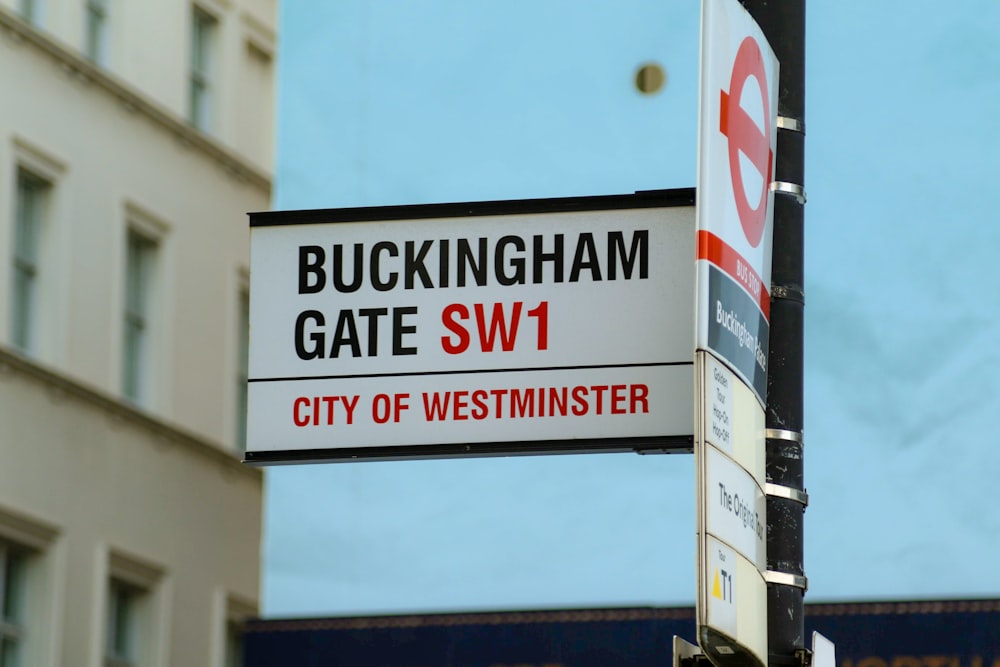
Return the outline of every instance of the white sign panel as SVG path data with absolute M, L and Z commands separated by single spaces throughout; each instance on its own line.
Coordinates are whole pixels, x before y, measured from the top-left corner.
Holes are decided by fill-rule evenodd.
M 697 417 L 695 446 L 699 502 L 698 535 L 699 590 L 697 612 L 700 646 L 712 662 L 719 666 L 767 663 L 766 590 L 762 572 L 766 569 L 766 501 L 764 493 L 765 419 L 770 301 L 770 280 L 774 159 L 776 144 L 778 62 L 759 28 L 738 0 L 703 0 L 701 59 L 696 277 Z
M 836 650 L 833 642 L 821 634 L 814 631 L 812 634 L 812 649 L 813 653 L 812 662 L 812 667 L 836 667 Z
M 706 451 L 707 457 L 707 532 L 723 540 L 752 562 L 762 571 L 766 570 L 766 544 L 765 497 L 761 488 L 751 475 L 714 447 L 708 447 Z
M 737 385 L 737 381 L 729 371 L 711 356 L 707 357 L 706 380 L 705 384 L 708 422 L 705 432 L 706 440 L 731 456 L 734 452 L 733 431 L 735 420 L 734 389 Z
M 762 576 L 755 566 L 720 541 L 710 538 L 707 543 L 704 566 L 705 578 L 701 585 L 700 608 L 704 609 L 707 623 L 699 625 L 699 640 L 702 650 L 717 664 L 745 665 L 747 655 L 764 666 L 767 659 L 766 617 L 767 613 L 766 584 Z
M 703 0 L 699 128 L 698 205 L 698 297 L 697 346 L 712 351 L 739 373 L 765 403 L 770 303 L 771 240 L 773 223 L 773 181 L 776 140 L 778 61 L 759 28 L 737 0 Z
M 764 411 L 752 390 L 724 365 L 706 352 L 698 351 L 696 358 L 699 399 L 696 435 L 696 462 L 698 490 L 699 595 L 697 613 L 701 646 L 715 664 L 747 665 L 747 655 L 762 664 L 766 661 L 766 587 L 762 574 L 766 569 L 766 514 L 764 445 L 765 439 Z
M 653 195 L 263 214 L 251 215 L 251 337 L 248 408 L 247 461 L 331 460 L 361 456 L 396 457 L 630 448 L 688 448 L 693 427 L 692 333 L 694 224 L 692 206 L 678 204 L 686 190 Z
M 724 365 L 709 354 L 704 354 L 704 362 L 702 366 L 705 422 L 702 432 L 706 443 L 713 445 L 718 451 L 723 452 L 750 475 L 762 488 L 765 482 L 765 414 L 752 390 Z
M 736 584 L 739 580 L 738 565 L 739 559 L 735 552 L 717 540 L 709 539 L 708 543 L 706 571 L 709 577 L 706 582 L 708 618 L 714 627 L 732 637 L 737 637 L 738 621 Z

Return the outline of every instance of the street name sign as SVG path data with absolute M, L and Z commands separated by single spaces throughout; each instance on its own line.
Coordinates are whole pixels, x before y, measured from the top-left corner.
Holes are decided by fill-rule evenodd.
M 698 499 L 698 577 L 697 616 L 699 645 L 710 660 L 721 667 L 767 663 L 766 512 L 764 454 L 769 322 L 772 216 L 778 62 L 758 26 L 737 0 L 702 0 L 702 13 L 696 277 L 695 446 Z
M 258 463 L 447 457 L 588 451 L 691 451 L 694 405 L 693 348 L 695 215 L 693 189 L 616 196 L 261 213 L 250 214 L 251 250 L 247 462 Z

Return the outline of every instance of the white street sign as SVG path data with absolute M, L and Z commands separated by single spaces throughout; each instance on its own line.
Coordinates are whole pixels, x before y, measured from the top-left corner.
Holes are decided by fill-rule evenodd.
M 692 349 L 694 214 L 690 190 L 625 196 L 251 214 L 251 324 L 247 460 L 253 462 L 348 459 L 367 456 L 392 458 L 629 449 L 685 449 L 690 446 L 693 406 Z

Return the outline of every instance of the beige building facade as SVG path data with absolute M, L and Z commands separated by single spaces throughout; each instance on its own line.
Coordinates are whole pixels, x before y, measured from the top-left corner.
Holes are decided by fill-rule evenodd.
M 247 331 L 248 236 L 246 212 L 270 207 L 277 0 L 0 0 L 0 361 L 0 666 L 149 667 L 239 665 L 239 621 L 258 611 L 263 475 L 240 463 L 244 423 Z

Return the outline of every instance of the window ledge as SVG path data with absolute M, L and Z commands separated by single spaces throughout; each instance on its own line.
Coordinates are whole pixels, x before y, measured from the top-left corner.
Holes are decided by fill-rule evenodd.
M 112 416 L 142 428 L 158 437 L 161 442 L 180 445 L 192 452 L 215 462 L 227 472 L 232 472 L 259 481 L 263 478 L 262 470 L 242 464 L 237 452 L 226 448 L 220 443 L 213 442 L 150 414 L 104 392 L 70 378 L 18 353 L 9 347 L 0 344 L 0 381 L 14 373 L 34 380 L 46 386 L 52 391 L 76 398 Z

